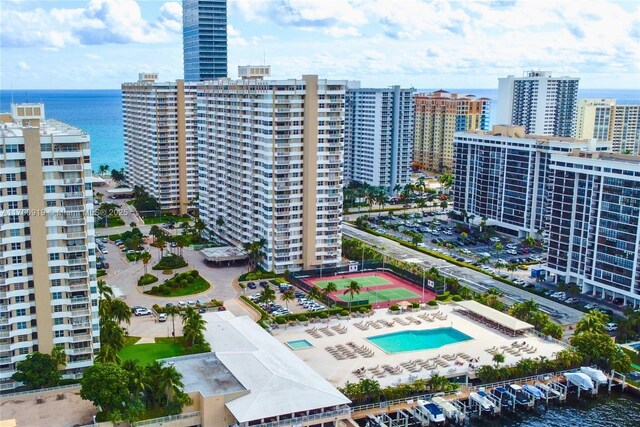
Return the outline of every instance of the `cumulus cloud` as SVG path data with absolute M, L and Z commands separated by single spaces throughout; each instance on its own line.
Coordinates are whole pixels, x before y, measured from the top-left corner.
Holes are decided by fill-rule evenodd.
M 16 65 L 18 66 L 16 67 L 22 70 L 29 70 L 30 68 L 30 67 L 27 63 L 23 61 L 19 61 Z
M 3 29 L 0 37 L 3 47 L 38 47 L 48 49 L 59 49 L 69 45 L 86 45 L 140 43 L 156 43 L 165 42 L 181 31 L 181 23 L 182 9 L 180 4 L 176 2 L 165 3 L 160 7 L 157 19 L 153 21 L 145 20 L 142 16 L 139 4 L 134 0 L 91 0 L 84 8 L 53 8 L 49 10 L 38 8 L 31 10 L 5 7 L 0 10 L 0 18 L 3 23 Z

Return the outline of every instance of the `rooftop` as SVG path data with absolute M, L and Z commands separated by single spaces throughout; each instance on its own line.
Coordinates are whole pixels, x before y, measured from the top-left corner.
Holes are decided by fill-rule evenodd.
M 215 353 L 200 354 L 164 359 L 164 361 L 173 366 L 183 375 L 184 392 L 188 393 L 196 391 L 200 392 L 204 397 L 233 393 L 246 390 L 242 385 L 223 363 L 216 357 Z
M 273 417 L 280 415 L 307 411 L 346 404 L 351 402 L 328 382 L 248 317 L 236 317 L 228 312 L 205 313 L 203 317 L 207 322 L 207 330 L 205 336 L 217 358 L 249 393 L 227 403 L 227 407 L 239 422 L 245 422 Z
M 40 136 L 85 136 L 88 138 L 88 134 L 80 129 L 54 119 L 46 119 L 48 120 L 41 121 L 39 125 L 40 129 Z M 19 137 L 23 136 L 23 128 L 29 128 L 29 126 L 24 126 L 20 123 L 14 122 L 5 122 L 0 124 L 0 132 L 6 137 Z
M 516 318 L 472 300 L 462 301 L 456 303 L 457 305 L 509 329 L 515 331 L 522 331 L 535 328 L 534 326 L 526 322 L 520 320 Z
M 238 260 L 243 259 L 248 257 L 247 253 L 243 249 L 232 246 L 223 246 L 221 247 L 205 248 L 200 251 L 207 261 L 223 261 Z

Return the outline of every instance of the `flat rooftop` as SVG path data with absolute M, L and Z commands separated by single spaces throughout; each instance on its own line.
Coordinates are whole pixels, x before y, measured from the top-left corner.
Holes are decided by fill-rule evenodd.
M 40 122 L 39 128 L 40 130 L 40 135 L 45 136 L 83 136 L 88 139 L 89 135 L 85 131 L 54 119 L 47 119 Z M 23 136 L 23 128 L 30 128 L 16 122 L 4 122 L 0 124 L 0 132 L 6 137 L 19 137 Z
M 184 392 L 188 393 L 198 391 L 205 397 L 239 392 L 246 389 L 220 360 L 216 357 L 215 353 L 204 353 L 194 355 L 177 357 L 165 359 L 163 361 L 175 367 L 183 376 L 182 380 L 184 384 Z

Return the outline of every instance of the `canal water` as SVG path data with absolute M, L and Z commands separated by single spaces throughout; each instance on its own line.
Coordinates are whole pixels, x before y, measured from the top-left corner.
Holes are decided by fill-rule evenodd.
M 503 414 L 499 417 L 492 420 L 472 420 L 470 426 L 508 426 L 533 427 L 640 427 L 640 399 L 629 394 L 615 393 L 608 395 L 601 393 L 599 397 L 591 398 L 583 396 L 578 400 L 573 396 L 569 396 L 569 400 L 563 404 L 552 404 L 545 410 L 540 408 L 527 412 L 512 414 Z

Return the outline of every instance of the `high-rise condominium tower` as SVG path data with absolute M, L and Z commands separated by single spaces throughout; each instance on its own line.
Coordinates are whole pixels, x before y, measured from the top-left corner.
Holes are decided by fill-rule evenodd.
M 209 80 L 227 77 L 227 0 L 183 0 L 183 39 L 184 73 L 185 81 L 198 81 Z
M 390 192 L 397 185 L 404 185 L 409 182 L 413 145 L 413 127 L 414 119 L 413 96 L 415 89 L 401 89 L 398 85 L 387 89 L 377 89 L 350 87 L 346 93 L 345 144 L 345 182 L 354 181 L 384 188 Z M 352 87 L 358 83 L 350 83 Z
M 576 133 L 577 100 L 579 79 L 570 77 L 552 77 L 550 71 L 532 71 L 524 73 L 523 77 L 516 78 L 512 75 L 499 79 L 498 102 L 496 124 L 524 126 L 526 134 L 551 135 L 565 137 L 575 137 Z
M 602 141 L 613 141 L 613 152 L 638 155 L 640 148 L 640 105 L 633 104 L 625 105 L 616 105 L 615 99 L 581 99 L 579 103 L 577 123 L 577 137 L 582 138 L 595 138 Z
M 553 176 L 550 167 L 550 153 L 566 153 L 576 150 L 610 150 L 610 143 L 547 136 L 525 135 L 523 127 L 503 126 L 496 125 L 491 132 L 481 132 L 455 133 L 455 156 L 454 209 L 460 212 L 465 211 L 469 216 L 473 215 L 477 219 L 486 218 L 489 225 L 496 225 L 500 230 L 519 237 L 545 235 L 549 222 L 550 202 L 548 185 Z
M 344 108 L 346 81 L 328 81 L 311 75 L 289 80 L 262 80 L 262 75 L 253 78 L 246 76 L 241 80 L 218 80 L 198 84 L 199 204 L 201 217 L 210 228 L 236 246 L 265 238 L 263 268 L 280 272 L 323 265 L 330 266 L 340 262 L 341 250 Z
M 196 87 L 194 83 L 186 83 L 180 80 L 173 82 L 156 82 L 158 74 L 148 73 L 140 73 L 138 82 L 122 84 L 123 113 L 126 177 L 130 185 L 142 185 L 160 204 L 160 208 L 164 211 L 183 214 L 193 207 L 191 203 L 196 197 L 197 189 L 196 146 Z
M 91 172 L 89 135 L 81 130 L 54 120 L 45 120 L 44 104 L 12 104 L 12 114 L 0 114 L 0 208 L 4 214 L 0 218 L 0 389 L 7 390 L 19 386 L 11 378 L 19 362 L 32 352 L 50 353 L 55 346 L 63 349 L 66 354 L 66 374 L 92 365 L 94 353 L 99 350 L 98 298 L 92 205 Z
M 490 99 L 486 98 L 477 99 L 472 95 L 461 95 L 440 90 L 430 94 L 416 94 L 415 99 L 415 133 L 413 159 L 422 168 L 434 171 L 453 170 L 453 140 L 455 132 L 477 130 L 488 130 L 490 113 Z
M 566 155 L 551 154 L 551 168 L 554 176 L 551 182 L 551 208 L 550 213 L 548 270 L 566 283 L 577 283 L 584 293 L 605 297 L 619 298 L 622 303 L 640 307 L 640 157 L 610 153 L 596 153 L 574 152 Z

